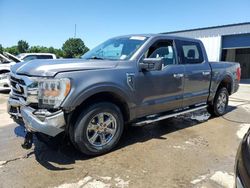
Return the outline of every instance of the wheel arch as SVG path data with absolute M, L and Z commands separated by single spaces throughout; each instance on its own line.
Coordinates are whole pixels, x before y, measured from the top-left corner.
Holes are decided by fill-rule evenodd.
M 216 92 L 223 87 L 225 87 L 227 90 L 230 96 L 232 94 L 233 84 L 233 80 L 231 76 L 227 74 L 227 75 L 224 76 L 220 81 L 217 87 Z
M 80 114 L 83 109 L 94 103 L 103 102 L 109 102 L 114 104 L 118 106 L 122 113 L 125 123 L 129 121 L 130 121 L 131 117 L 130 106 L 131 105 L 128 101 L 128 97 L 123 93 L 120 92 L 122 91 L 113 90 L 115 89 L 109 90 L 102 90 L 100 89 L 96 90 L 96 88 L 94 93 L 93 90 L 92 90 L 86 93 L 85 93 L 84 97 L 78 97 L 78 100 L 74 103 L 77 104 L 73 111 L 69 114 L 68 118 L 69 126 L 70 126 L 74 125 L 77 119 L 78 114 Z
M 208 100 L 208 104 L 211 104 L 212 105 L 214 101 L 215 96 L 219 89 L 222 89 L 220 88 L 225 87 L 227 90 L 230 96 L 232 94 L 233 88 L 233 81 L 232 76 L 229 75 L 231 74 L 227 74 L 216 81 L 214 85 L 217 85 L 211 88 L 211 95 L 210 95 Z

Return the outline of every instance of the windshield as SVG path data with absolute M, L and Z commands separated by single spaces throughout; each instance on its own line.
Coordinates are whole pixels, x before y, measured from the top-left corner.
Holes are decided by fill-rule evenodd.
M 91 50 L 82 56 L 83 59 L 99 59 L 118 60 L 126 60 L 130 58 L 136 51 L 147 39 L 147 37 L 139 36 L 132 36 L 128 37 L 123 37 L 110 39 Z

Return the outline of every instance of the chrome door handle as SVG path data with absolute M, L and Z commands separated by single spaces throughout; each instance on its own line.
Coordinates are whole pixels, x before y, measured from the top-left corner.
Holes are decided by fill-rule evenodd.
M 173 77 L 178 78 L 180 78 L 184 76 L 184 74 L 173 74 Z
M 210 75 L 210 72 L 209 71 L 205 71 L 201 73 L 204 75 Z

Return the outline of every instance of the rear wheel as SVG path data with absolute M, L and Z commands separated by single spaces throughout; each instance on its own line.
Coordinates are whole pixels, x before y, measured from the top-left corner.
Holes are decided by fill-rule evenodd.
M 98 103 L 91 106 L 87 109 L 82 112 L 79 117 L 74 127 L 74 131 L 71 131 L 71 137 L 79 150 L 83 153 L 89 155 L 99 155 L 107 152 L 114 148 L 118 142 L 122 134 L 124 127 L 123 117 L 121 112 L 119 108 L 115 105 L 111 103 L 104 102 L 102 103 Z
M 213 116 L 220 116 L 225 114 L 226 112 L 226 110 L 228 105 L 229 95 L 227 89 L 223 87 L 224 88 L 219 89 L 216 94 L 214 100 L 213 105 L 209 105 L 207 109 L 209 113 Z

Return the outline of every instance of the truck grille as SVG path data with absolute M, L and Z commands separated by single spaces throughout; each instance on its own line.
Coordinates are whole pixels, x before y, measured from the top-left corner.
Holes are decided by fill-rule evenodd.
M 12 91 L 12 94 L 15 98 L 15 96 L 19 98 L 20 97 L 24 99 L 26 101 L 27 96 L 26 87 L 24 80 L 23 80 L 19 78 L 13 77 L 15 76 L 10 76 L 10 83 Z
M 23 104 L 37 107 L 38 103 L 38 89 L 36 81 L 33 80 L 35 79 L 27 76 L 21 75 L 12 74 L 11 72 L 9 79 L 10 79 L 10 83 L 11 89 L 10 98 L 12 98 L 19 101 Z

